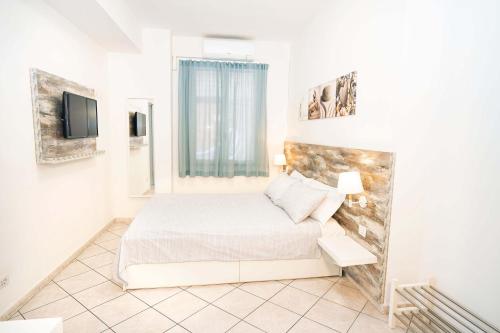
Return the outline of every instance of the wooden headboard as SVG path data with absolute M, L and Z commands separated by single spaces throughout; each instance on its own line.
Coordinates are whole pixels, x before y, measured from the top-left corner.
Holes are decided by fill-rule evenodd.
M 368 204 L 367 208 L 362 208 L 355 204 L 351 208 L 344 204 L 335 214 L 334 217 L 353 239 L 377 256 L 378 264 L 368 265 L 352 266 L 345 269 L 346 275 L 353 279 L 365 294 L 373 301 L 379 304 L 384 303 L 388 245 L 392 199 L 392 192 L 394 168 L 394 153 L 325 146 L 292 142 L 285 142 L 285 153 L 289 171 L 297 170 L 306 176 L 335 187 L 337 186 L 338 176 L 341 172 L 356 170 L 360 172 Z M 358 233 L 358 227 L 361 223 L 367 228 L 366 238 L 362 238 Z

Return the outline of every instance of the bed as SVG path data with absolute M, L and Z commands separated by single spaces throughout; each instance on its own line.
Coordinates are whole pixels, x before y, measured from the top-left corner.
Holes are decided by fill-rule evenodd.
M 341 269 L 322 253 L 316 241 L 321 235 L 344 233 L 343 229 L 332 219 L 323 226 L 318 222 L 310 218 L 296 225 L 282 209 L 274 205 L 264 193 L 246 193 L 244 194 L 159 194 L 152 198 L 138 214 L 121 240 L 117 258 L 115 276 L 123 285 L 125 289 L 149 288 L 243 282 L 295 278 L 341 275 Z

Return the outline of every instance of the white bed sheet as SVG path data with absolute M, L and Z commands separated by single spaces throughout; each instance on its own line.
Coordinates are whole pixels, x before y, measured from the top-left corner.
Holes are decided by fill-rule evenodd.
M 341 227 L 332 226 L 332 221 L 326 228 L 312 218 L 298 224 L 294 223 L 282 209 L 276 206 L 262 193 L 244 194 L 160 194 L 150 199 L 136 217 L 122 238 L 119 251 L 117 277 L 126 284 L 126 266 L 137 264 L 158 264 L 198 261 L 284 260 L 289 259 L 305 259 L 320 258 L 321 252 L 316 242 L 325 230 L 340 232 Z

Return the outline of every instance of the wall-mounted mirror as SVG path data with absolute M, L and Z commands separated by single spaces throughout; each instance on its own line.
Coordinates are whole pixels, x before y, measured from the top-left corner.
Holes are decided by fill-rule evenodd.
M 127 108 L 126 108 L 129 125 L 129 147 L 128 170 L 129 195 L 135 197 L 153 196 L 155 186 L 154 163 L 153 116 L 153 100 L 144 98 L 130 98 L 127 102 Z

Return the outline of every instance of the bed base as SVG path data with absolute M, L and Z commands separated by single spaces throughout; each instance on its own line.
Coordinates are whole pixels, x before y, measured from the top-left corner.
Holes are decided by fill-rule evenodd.
M 259 281 L 306 278 L 342 275 L 342 268 L 337 266 L 326 254 L 317 259 L 283 260 L 241 261 L 230 262 L 214 261 L 159 264 L 142 264 L 129 266 L 126 273 L 128 284 L 124 289 L 134 289 L 189 286 Z

